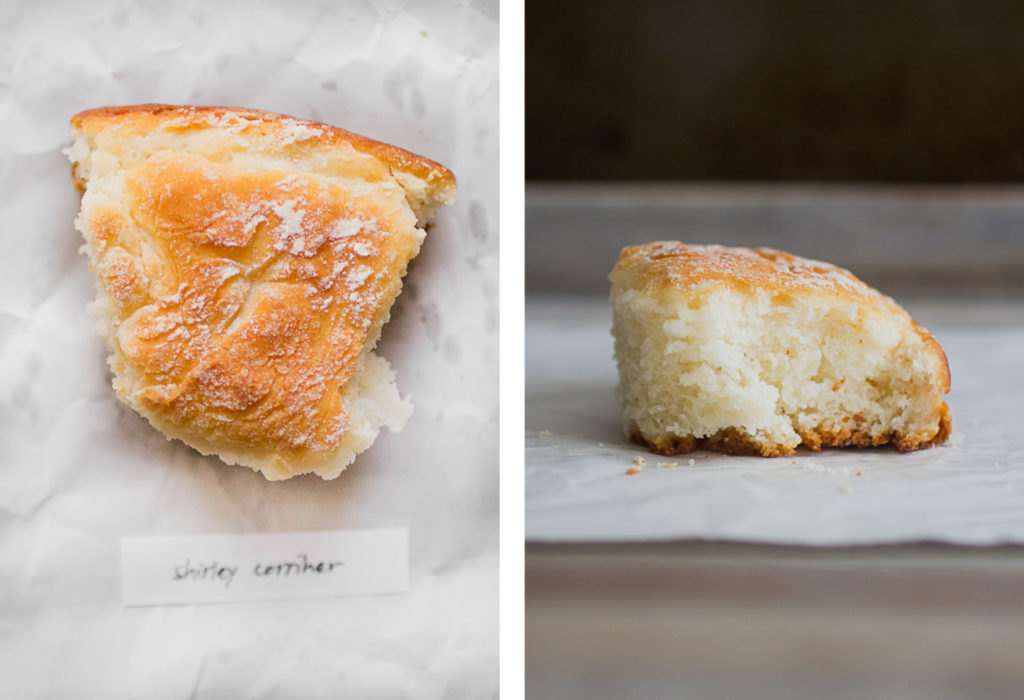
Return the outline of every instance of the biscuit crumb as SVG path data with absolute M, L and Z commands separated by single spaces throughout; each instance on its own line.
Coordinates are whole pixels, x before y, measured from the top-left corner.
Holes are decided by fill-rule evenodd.
M 428 32 L 426 29 L 422 29 L 420 32 L 421 36 L 425 37 L 428 36 Z
M 633 461 L 634 466 L 641 467 L 646 464 L 646 459 L 641 456 L 636 456 Z
M 671 468 L 676 467 L 678 463 L 676 462 L 660 462 L 659 461 L 658 466 L 664 468 Z
M 625 473 L 628 475 L 635 475 L 640 473 L 640 470 L 635 468 L 628 468 Z
M 552 432 L 549 430 L 542 430 L 538 433 L 539 435 L 540 436 L 551 436 Z

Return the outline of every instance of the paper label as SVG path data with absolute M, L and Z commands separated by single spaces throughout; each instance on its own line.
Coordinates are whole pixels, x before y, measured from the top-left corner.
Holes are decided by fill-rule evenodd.
M 408 590 L 408 531 L 404 528 L 239 535 L 145 536 L 121 538 L 121 559 L 123 604 L 133 606 L 318 598 L 401 593 Z

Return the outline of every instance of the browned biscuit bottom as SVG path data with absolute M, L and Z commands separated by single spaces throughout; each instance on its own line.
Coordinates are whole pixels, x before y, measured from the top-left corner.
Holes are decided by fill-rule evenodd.
M 793 455 L 796 451 L 785 446 L 762 443 L 743 431 L 735 428 L 727 428 L 707 437 L 683 436 L 672 436 L 651 441 L 635 430 L 629 436 L 630 441 L 645 446 L 654 453 L 667 456 L 687 453 L 697 450 L 715 451 L 733 455 L 772 457 Z M 822 430 L 800 433 L 801 444 L 818 452 L 823 447 L 854 447 L 858 448 L 875 447 L 891 444 L 900 452 L 919 450 L 943 443 L 948 439 L 951 432 L 951 413 L 944 403 L 940 412 L 938 429 L 934 436 L 924 438 L 919 435 L 903 435 L 891 430 L 875 435 L 855 428 L 836 431 Z M 856 417 L 850 417 L 856 422 Z

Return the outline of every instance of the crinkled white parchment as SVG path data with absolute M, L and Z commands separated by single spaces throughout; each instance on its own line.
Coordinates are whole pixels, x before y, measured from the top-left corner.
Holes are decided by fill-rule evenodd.
M 497 690 L 497 289 L 498 143 L 497 2 L 134 2 L 107 0 L 100 2 L 20 2 L 0 4 L 0 212 L 4 252 L 0 259 L 0 691 L 4 697 L 205 698 L 398 698 L 491 697 Z M 142 102 L 238 105 L 324 121 L 421 153 L 450 167 L 459 179 L 458 203 L 441 212 L 408 276 L 378 349 L 395 366 L 400 391 L 411 396 L 416 410 L 401 434 L 386 433 L 338 479 L 327 483 L 312 475 L 274 484 L 245 468 L 229 466 L 165 439 L 113 396 L 105 363 L 105 349 L 85 311 L 94 284 L 73 223 L 79 202 L 62 149 L 69 141 L 68 119 L 83 108 Z M 118 542 L 122 535 L 271 532 L 408 525 L 411 535 L 411 590 L 407 595 L 290 602 L 124 609 L 119 601 Z
M 580 303 L 544 301 L 529 306 L 527 326 L 526 467 L 526 532 L 528 540 L 576 542 L 699 539 L 811 545 L 856 545 L 931 540 L 965 544 L 1024 543 L 1024 326 L 970 320 L 999 314 L 960 312 L 968 322 L 947 321 L 941 305 L 931 305 L 924 322 L 947 351 L 953 386 L 947 399 L 953 414 L 953 434 L 946 445 L 902 455 L 893 449 L 799 451 L 794 456 L 770 459 L 699 452 L 665 458 L 624 441 L 618 406 L 613 394 L 617 378 L 610 333 L 611 307 L 604 299 Z M 637 474 L 627 474 L 639 457 L 644 461 Z

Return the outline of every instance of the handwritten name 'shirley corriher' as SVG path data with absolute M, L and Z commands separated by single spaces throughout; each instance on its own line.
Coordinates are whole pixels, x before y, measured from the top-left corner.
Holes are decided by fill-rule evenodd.
M 306 554 L 297 554 L 297 561 L 289 561 L 274 563 L 257 562 L 252 568 L 254 576 L 261 578 L 299 576 L 310 574 L 331 574 L 335 569 L 345 564 L 339 561 L 310 561 Z M 198 562 L 194 564 L 187 558 L 185 562 L 175 567 L 173 574 L 173 581 L 222 581 L 226 589 L 230 586 L 241 567 L 222 564 L 215 560 L 209 563 Z

